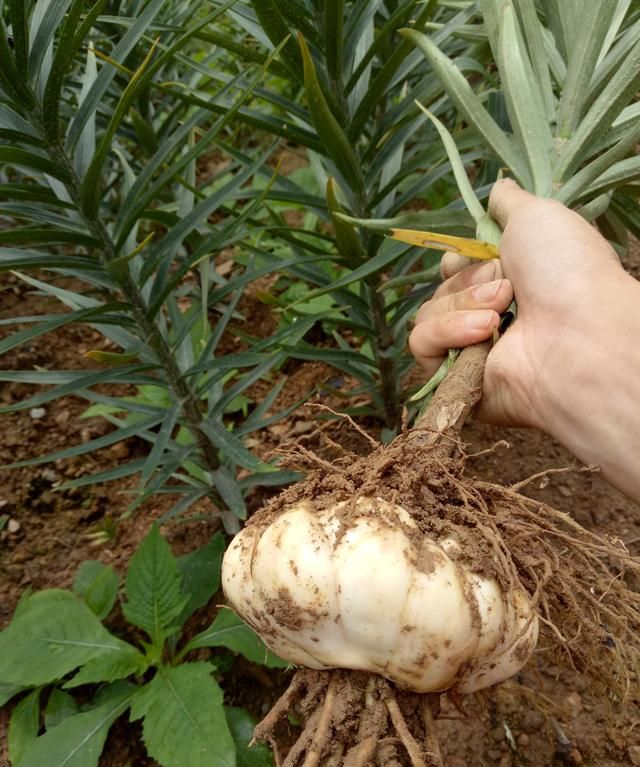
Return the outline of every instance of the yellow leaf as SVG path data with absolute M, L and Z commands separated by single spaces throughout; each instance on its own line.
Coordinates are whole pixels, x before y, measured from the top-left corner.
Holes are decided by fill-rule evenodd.
M 468 257 L 476 259 L 489 260 L 499 257 L 497 246 L 490 243 L 468 238 L 446 235 L 432 232 L 406 229 L 391 229 L 388 237 L 415 246 L 453 252 Z

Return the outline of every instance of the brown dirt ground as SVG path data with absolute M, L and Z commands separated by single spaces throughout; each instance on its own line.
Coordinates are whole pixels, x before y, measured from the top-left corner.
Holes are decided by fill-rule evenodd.
M 116 465 L 143 455 L 143 446 L 132 440 L 89 457 L 0 473 L 0 511 L 20 524 L 17 532 L 0 532 L 0 627 L 6 625 L 24 588 L 69 587 L 80 562 L 95 557 L 123 572 L 130 556 L 154 519 L 164 511 L 171 499 L 147 505 L 130 518 L 120 519 L 135 479 L 68 492 L 54 490 L 59 481 Z M 619 767 L 640 763 L 640 713 L 635 699 L 619 707 L 594 696 L 580 675 L 543 665 L 536 657 L 526 671 L 500 692 L 495 703 L 466 702 L 466 717 L 446 702 L 438 726 L 448 767 L 544 767 L 581 764 L 596 767 Z M 527 493 L 571 514 L 586 527 L 621 537 L 633 552 L 640 552 L 640 509 L 593 474 L 554 474 L 529 486 Z M 506 439 L 510 446 L 470 459 L 468 471 L 480 477 L 508 484 L 548 469 L 571 465 L 573 457 L 546 436 L 532 431 L 496 429 L 473 423 L 464 431 L 472 453 Z M 34 419 L 26 412 L 2 416 L 4 438 L 0 444 L 0 465 L 57 449 L 102 434 L 110 427 L 99 419 L 81 420 L 85 403 L 71 397 L 46 407 L 45 417 Z M 87 327 L 63 328 L 0 360 L 2 367 L 11 369 L 88 367 L 84 352 L 101 344 L 99 335 Z M 229 704 L 246 706 L 257 716 L 263 716 L 286 682 L 283 674 L 270 672 L 240 659 L 221 679 Z M 100 767 L 154 767 L 138 744 L 139 728 L 121 719 L 111 731 Z M 335 387 L 342 385 L 336 372 L 319 363 L 289 363 L 283 372 L 289 378 L 278 406 L 284 407 L 325 382 Z M 206 542 L 216 525 L 205 505 L 195 510 L 201 519 L 174 521 L 163 529 L 177 554 L 192 550 Z M 249 446 L 260 453 L 267 452 L 288 439 L 308 436 L 313 447 L 314 414 L 300 407 L 291 417 L 271 427 Z M 0 318 L 56 310 L 11 277 L 4 276 L 0 282 Z M 331 437 L 350 449 L 363 453 L 367 444 L 342 421 L 332 426 Z M 0 387 L 0 404 L 5 405 L 27 396 L 31 387 L 6 383 Z M 10 706 L 0 711 L 0 767 L 8 767 L 6 736 Z M 210 622 L 215 609 L 205 608 L 194 617 L 190 630 L 199 631 Z M 103 531 L 111 535 L 97 547 L 90 533 Z M 637 276 L 640 265 L 640 254 L 636 251 L 630 265 Z M 317 399 L 338 409 L 342 402 L 319 395 Z M 247 316 L 257 307 L 249 296 L 244 306 Z M 250 506 L 257 509 L 265 496 L 255 495 Z M 536 693 L 518 693 L 518 685 L 530 686 Z M 373 424 L 363 424 L 377 437 Z

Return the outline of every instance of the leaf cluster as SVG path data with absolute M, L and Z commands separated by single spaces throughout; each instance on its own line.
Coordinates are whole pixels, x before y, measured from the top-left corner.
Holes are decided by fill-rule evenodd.
M 218 765 L 268 767 L 272 760 L 265 747 L 248 748 L 253 723 L 247 711 L 223 706 L 223 693 L 216 679 L 216 659 L 193 661 L 184 660 L 190 652 L 204 648 L 226 648 L 268 668 L 287 665 L 270 653 L 255 633 L 226 608 L 221 609 L 209 627 L 189 639 L 181 637 L 186 622 L 195 611 L 207 604 L 219 588 L 224 539 L 218 532 L 205 547 L 176 559 L 155 525 L 131 558 L 122 595 L 119 577 L 110 566 L 87 560 L 77 573 L 73 591 L 51 589 L 23 597 L 10 625 L 0 633 L 0 706 L 22 693 L 12 712 L 9 730 L 9 752 L 14 767 L 35 767 L 43 764 L 96 766 L 111 725 L 128 711 L 130 720 L 142 720 L 143 738 L 149 755 L 165 767 Z M 118 603 L 129 626 L 116 632 L 140 637 L 137 642 L 126 641 L 103 624 Z

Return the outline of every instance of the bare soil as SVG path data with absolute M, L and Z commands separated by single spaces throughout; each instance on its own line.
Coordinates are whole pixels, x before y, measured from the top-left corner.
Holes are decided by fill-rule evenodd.
M 123 573 L 130 556 L 152 523 L 167 508 L 170 498 L 148 505 L 129 518 L 121 518 L 136 478 L 64 492 L 55 490 L 60 481 L 117 465 L 143 455 L 143 446 L 132 440 L 87 457 L 46 465 L 0 472 L 0 514 L 7 514 L 20 528 L 0 533 L 0 627 L 7 624 L 23 590 L 69 586 L 81 561 L 98 558 Z M 579 674 L 543 664 L 536 655 L 523 674 L 501 689 L 495 704 L 467 701 L 463 713 L 446 700 L 437 726 L 447 767 L 549 767 L 553 765 L 592 765 L 596 767 L 619 767 L 640 764 L 640 711 L 634 699 L 622 705 L 594 692 Z M 525 493 L 569 514 L 590 530 L 621 537 L 633 554 L 640 554 L 640 509 L 592 473 L 557 473 L 527 486 Z M 574 458 L 545 435 L 532 431 L 497 429 L 473 423 L 462 433 L 472 454 L 504 440 L 510 444 L 469 460 L 468 475 L 508 485 L 550 468 L 571 466 Z M 45 416 L 35 417 L 27 411 L 2 416 L 3 439 L 0 443 L 0 465 L 42 454 L 103 434 L 110 426 L 99 419 L 81 419 L 87 404 L 72 397 L 45 407 Z M 60 329 L 20 350 L 6 355 L 0 362 L 5 369 L 90 367 L 83 353 L 102 344 L 100 337 L 90 328 L 78 327 Z M 230 705 L 243 705 L 261 718 L 286 685 L 284 674 L 271 672 L 240 659 L 220 678 Z M 316 399 L 339 409 L 341 401 L 325 397 L 318 384 L 346 385 L 333 370 L 317 363 L 290 363 L 283 372 L 289 377 L 279 406 L 294 402 L 314 389 Z M 139 727 L 122 720 L 112 729 L 100 767 L 154 766 L 139 745 Z M 0 318 L 60 310 L 7 275 L 0 281 Z M 192 550 L 207 541 L 216 525 L 205 505 L 194 512 L 206 519 L 174 521 L 163 528 L 177 554 Z M 270 451 L 287 439 L 311 435 L 317 423 L 308 408 L 298 408 L 287 420 L 274 425 L 250 447 L 260 453 Z M 343 421 L 332 428 L 331 438 L 362 455 L 371 447 Z M 0 404 L 7 405 L 33 392 L 31 388 L 18 383 L 0 387 Z M 0 767 L 8 767 L 6 736 L 10 706 L 0 711 Z M 193 632 L 209 624 L 214 610 L 205 609 L 194 617 Z M 253 509 L 260 507 L 267 495 L 258 493 L 250 502 Z M 365 422 L 364 426 L 377 439 L 378 427 Z M 630 266 L 637 271 L 640 259 L 637 251 Z M 102 533 L 100 546 L 91 534 Z M 317 439 L 311 438 L 309 447 L 318 447 Z M 521 685 L 534 691 L 522 693 Z

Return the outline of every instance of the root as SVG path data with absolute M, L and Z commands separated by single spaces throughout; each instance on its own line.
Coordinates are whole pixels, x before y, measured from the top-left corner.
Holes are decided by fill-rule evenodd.
M 559 471 L 544 472 L 509 488 L 464 477 L 464 460 L 452 458 L 460 449 L 459 430 L 480 395 L 486 345 L 464 349 L 455 368 L 441 385 L 417 427 L 399 435 L 391 444 L 379 447 L 371 456 L 329 463 L 297 444 L 292 453 L 318 469 L 304 481 L 286 490 L 247 523 L 264 527 L 285 508 L 305 499 L 317 512 L 342 505 L 336 516 L 341 536 L 359 521 L 356 501 L 363 496 L 401 505 L 416 525 L 411 531 L 417 550 L 423 539 L 438 541 L 454 538 L 460 545 L 459 563 L 482 576 L 495 579 L 505 593 L 515 588 L 525 593 L 540 617 L 539 654 L 585 675 L 592 689 L 610 701 L 622 702 L 639 691 L 636 671 L 640 666 L 640 560 L 631 556 L 621 540 L 595 535 L 564 513 L 518 493 L 527 483 Z M 443 767 L 429 696 L 406 693 L 379 677 L 362 672 L 298 670 L 288 691 L 256 730 L 256 737 L 273 745 L 277 767 Z M 293 713 L 305 723 L 295 743 L 280 752 L 277 745 L 292 742 L 286 714 Z M 462 699 L 454 689 L 447 692 L 461 714 L 467 715 Z
M 324 703 L 322 707 L 321 714 L 316 731 L 306 758 L 302 767 L 317 767 L 327 741 L 327 736 L 334 712 L 334 705 L 337 680 L 334 676 L 329 683 Z
M 276 750 L 276 766 L 281 767 L 370 767 L 374 762 L 389 767 L 443 767 L 431 707 L 438 704 L 439 695 L 427 696 L 403 692 L 377 675 L 339 670 L 321 672 L 303 670 L 296 673 L 289 689 L 255 731 L 255 737 L 273 745 L 286 739 L 284 728 L 290 714 L 303 715 L 305 725 L 285 756 Z M 312 699 L 310 693 L 322 690 L 321 696 Z
M 422 757 L 421 750 L 409 730 L 401 711 L 395 698 L 387 698 L 385 702 L 396 731 L 411 760 L 412 767 L 426 767 L 426 763 Z

